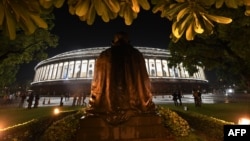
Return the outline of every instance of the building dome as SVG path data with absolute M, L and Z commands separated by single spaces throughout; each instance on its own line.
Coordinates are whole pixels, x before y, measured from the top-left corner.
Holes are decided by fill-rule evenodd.
M 60 95 L 68 93 L 73 94 L 80 92 L 90 94 L 90 89 L 91 83 L 94 72 L 95 60 L 103 50 L 107 49 L 109 47 L 95 47 L 93 48 L 88 48 L 75 50 L 59 54 L 55 56 L 42 61 L 37 64 L 34 69 L 35 70 L 35 74 L 33 82 L 31 84 L 32 89 L 38 92 L 43 95 Z M 144 47 L 136 47 L 143 55 L 145 59 L 146 67 L 151 81 L 153 94 L 170 94 L 174 89 L 179 88 L 183 90 L 183 92 L 190 93 L 195 86 L 195 88 L 199 87 L 204 88 L 207 86 L 207 82 L 204 71 L 201 67 L 197 67 L 199 71 L 192 76 L 191 77 L 184 67 L 180 64 L 176 67 L 168 67 L 168 58 L 171 56 L 169 51 L 165 49 L 154 48 Z

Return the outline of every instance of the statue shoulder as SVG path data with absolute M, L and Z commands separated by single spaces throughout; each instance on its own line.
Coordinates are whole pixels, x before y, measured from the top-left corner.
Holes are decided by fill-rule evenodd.
M 100 56 L 104 56 L 110 54 L 111 50 L 111 48 L 108 48 L 106 49 L 100 53 Z

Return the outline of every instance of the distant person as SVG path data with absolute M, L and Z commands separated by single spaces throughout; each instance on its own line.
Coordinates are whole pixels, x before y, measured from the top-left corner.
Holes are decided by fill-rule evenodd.
M 83 93 L 82 104 L 82 106 L 86 106 L 87 105 L 85 101 L 87 96 L 85 95 L 87 94 Z
M 60 106 L 63 106 L 64 102 L 63 104 L 63 95 L 61 95 L 60 102 Z
M 65 92 L 64 94 L 65 102 L 67 98 L 67 92 Z
M 179 88 L 177 91 L 177 98 L 179 102 L 180 107 L 182 104 L 182 92 Z
M 40 97 L 38 93 L 35 94 L 35 99 L 34 108 L 37 108 L 39 104 L 39 101 Z
M 88 113 L 96 114 L 100 113 L 106 114 L 111 113 L 116 114 L 123 117 L 126 119 L 132 116 L 140 113 L 144 113 L 155 112 L 155 106 L 152 100 L 151 85 L 150 81 L 145 64 L 144 58 L 141 52 L 137 49 L 132 46 L 129 41 L 128 34 L 124 32 L 119 32 L 115 34 L 111 47 L 103 51 L 97 59 L 95 65 L 94 75 L 91 86 L 91 93 L 87 109 Z
M 202 97 L 202 93 L 201 90 L 196 91 L 198 92 L 198 94 L 199 106 L 201 106 L 202 100 L 201 95 Z
M 43 102 L 42 104 L 45 105 L 45 99 L 44 97 Z
M 82 102 L 83 94 L 79 94 L 77 100 L 77 106 L 81 106 L 82 104 Z
M 34 92 L 32 90 L 30 93 L 29 91 L 29 96 L 27 101 L 28 103 L 28 109 L 31 109 L 34 98 Z
M 72 106 L 76 106 L 77 99 L 77 95 L 75 94 L 74 93 L 73 99 Z
M 65 101 L 69 101 L 70 95 L 69 91 L 68 93 L 67 91 L 65 94 Z
M 173 99 L 175 107 L 176 106 L 178 106 L 178 102 L 177 99 L 178 101 L 178 96 L 177 91 L 173 91 L 172 98 L 173 96 L 172 100 Z
M 192 90 L 192 91 L 194 99 L 195 105 L 196 107 L 200 107 L 201 105 L 201 96 L 200 98 L 201 93 L 199 93 L 199 91 L 195 89 Z

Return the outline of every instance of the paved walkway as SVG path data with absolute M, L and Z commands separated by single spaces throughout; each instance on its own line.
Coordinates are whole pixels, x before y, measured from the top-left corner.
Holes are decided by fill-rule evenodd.
M 226 103 L 245 102 L 249 102 L 250 104 L 250 94 L 236 94 L 231 96 L 227 96 L 220 94 L 215 94 L 209 93 L 207 94 L 203 94 L 202 97 L 202 103 L 208 104 L 219 103 Z M 39 103 L 38 107 L 49 106 L 60 106 L 61 97 L 41 97 L 39 101 Z M 158 96 L 153 96 L 153 102 L 156 104 L 173 104 L 172 96 L 168 95 L 160 95 Z M 194 103 L 194 99 L 192 95 L 193 94 L 185 94 L 182 99 L 182 102 L 183 104 L 188 103 Z M 68 99 L 63 98 L 63 105 L 71 106 L 73 103 L 73 97 L 71 97 Z M 17 100 L 11 104 L 5 105 L 1 105 L 0 107 L 18 107 L 19 101 L 20 100 Z M 86 97 L 85 101 L 85 104 L 88 103 L 89 97 Z M 27 103 L 25 100 L 24 106 L 25 108 L 27 107 Z

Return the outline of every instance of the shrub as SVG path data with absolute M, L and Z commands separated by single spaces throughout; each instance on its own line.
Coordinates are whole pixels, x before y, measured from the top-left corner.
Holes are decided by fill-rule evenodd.
M 224 128 L 223 130 L 224 125 L 229 124 L 234 124 L 233 122 L 229 122 L 212 117 L 211 117 L 197 113 L 185 111 L 181 111 L 177 110 L 175 112 L 187 121 L 191 127 L 197 131 L 201 132 L 206 133 L 206 135 L 212 139 L 212 138 L 216 140 L 223 140 L 224 132 Z
M 76 137 L 76 132 L 79 128 L 79 122 L 80 118 L 83 114 L 83 111 L 78 111 L 77 113 L 70 115 L 62 119 L 55 122 L 47 129 L 42 137 L 42 141 L 71 141 L 75 139 Z
M 79 123 L 81 115 L 84 115 L 85 109 L 78 111 L 63 113 L 56 116 L 45 117 L 37 119 L 34 119 L 30 121 L 0 132 L 0 140 L 3 141 L 74 141 L 76 138 L 76 134 L 80 124 Z M 163 118 L 163 122 L 164 126 L 170 130 L 174 135 L 180 137 L 179 139 L 188 140 L 197 140 L 199 134 L 195 135 L 193 134 L 198 132 L 191 132 L 191 127 L 196 131 L 203 133 L 205 133 L 205 137 L 210 141 L 215 140 L 223 140 L 223 126 L 227 124 L 235 124 L 233 123 L 218 119 L 189 111 L 171 110 L 168 108 L 159 107 L 158 111 L 159 115 Z
M 72 112 L 66 112 L 61 114 L 57 116 L 42 117 L 38 119 L 33 119 L 27 122 L 20 124 L 14 126 L 5 130 L 0 132 L 0 140 L 3 141 L 40 141 L 41 136 L 43 135 L 45 130 L 54 122 L 70 114 L 75 113 L 74 111 Z M 42 139 L 41 141 L 43 141 Z
M 163 118 L 164 122 L 163 124 L 172 131 L 172 133 L 176 135 L 177 136 L 187 136 L 189 134 L 190 130 L 190 128 L 188 122 L 181 117 L 175 112 L 171 110 L 168 108 L 159 107 L 159 113 L 162 118 Z

